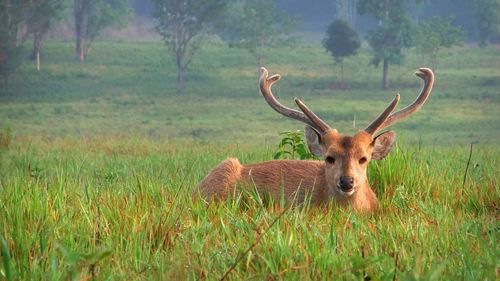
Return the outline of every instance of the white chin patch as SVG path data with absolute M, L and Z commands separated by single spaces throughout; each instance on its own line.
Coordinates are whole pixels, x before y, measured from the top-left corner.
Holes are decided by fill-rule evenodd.
M 354 186 L 351 190 L 347 192 L 343 191 L 338 186 L 337 188 L 338 192 L 342 195 L 348 197 L 355 193 L 356 190 L 356 186 Z

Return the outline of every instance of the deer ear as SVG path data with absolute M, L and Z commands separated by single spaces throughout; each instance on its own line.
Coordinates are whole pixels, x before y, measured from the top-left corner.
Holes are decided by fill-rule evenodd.
M 372 159 L 375 160 L 379 160 L 383 159 L 386 155 L 388 155 L 392 148 L 395 142 L 396 138 L 396 133 L 393 131 L 387 131 L 375 137 L 372 143 L 373 148 L 372 153 Z
M 318 157 L 323 157 L 323 146 L 321 142 L 321 138 L 318 132 L 317 132 L 311 127 L 307 125 L 305 127 L 305 135 L 307 144 L 309 149 L 312 154 Z

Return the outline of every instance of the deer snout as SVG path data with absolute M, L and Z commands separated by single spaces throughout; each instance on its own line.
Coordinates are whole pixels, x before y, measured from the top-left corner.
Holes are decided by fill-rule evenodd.
M 354 181 L 353 177 L 347 176 L 341 176 L 339 180 L 339 184 L 338 185 L 340 189 L 344 192 L 349 192 L 353 189 L 354 185 Z

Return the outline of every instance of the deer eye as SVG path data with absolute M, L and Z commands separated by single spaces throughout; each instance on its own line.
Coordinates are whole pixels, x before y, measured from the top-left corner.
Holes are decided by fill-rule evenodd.
M 363 157 L 359 159 L 359 164 L 365 164 L 367 162 L 367 158 L 365 157 Z
M 329 164 L 334 164 L 335 162 L 335 158 L 331 156 L 327 156 L 325 159 L 325 161 Z

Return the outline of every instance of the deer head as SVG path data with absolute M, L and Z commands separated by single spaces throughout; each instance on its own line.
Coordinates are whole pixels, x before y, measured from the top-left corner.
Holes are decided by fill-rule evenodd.
M 424 80 L 424 85 L 416 100 L 412 104 L 396 112 L 392 113 L 399 101 L 400 97 L 398 93 L 387 108 L 364 129 L 352 136 L 341 135 L 337 129 L 331 127 L 321 119 L 298 98 L 295 98 L 295 102 L 300 109 L 300 111 L 289 108 L 281 104 L 273 95 L 271 89 L 272 85 L 281 78 L 279 74 L 268 77 L 268 71 L 262 67 L 259 82 L 261 92 L 269 105 L 279 113 L 285 116 L 302 122 L 306 124 L 305 131 L 306 138 L 310 151 L 325 161 L 325 181 L 328 186 L 328 191 L 331 196 L 350 197 L 362 186 L 368 186 L 367 173 L 367 166 L 370 161 L 383 159 L 391 150 L 395 142 L 396 134 L 392 131 L 379 132 L 384 129 L 418 111 L 428 98 L 433 86 L 434 80 L 433 72 L 427 68 L 421 68 L 416 72 L 417 76 Z

